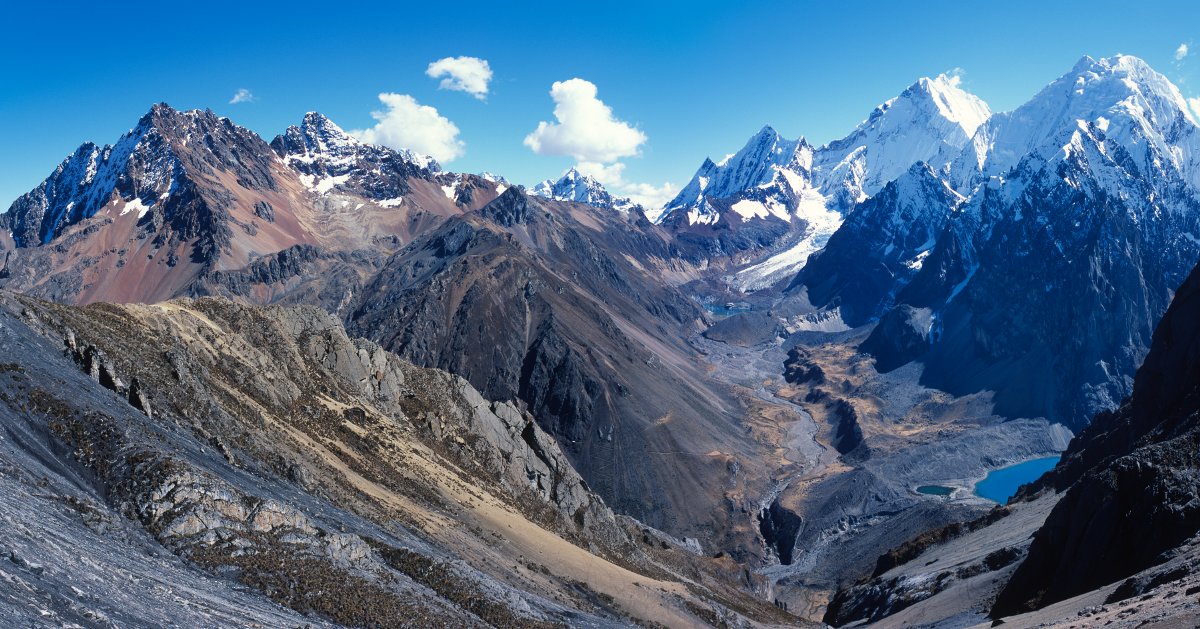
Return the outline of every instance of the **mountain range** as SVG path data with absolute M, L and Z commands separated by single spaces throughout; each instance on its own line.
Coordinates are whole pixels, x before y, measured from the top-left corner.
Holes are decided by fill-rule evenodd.
M 447 172 L 429 156 L 365 143 L 314 111 L 270 141 L 210 111 L 180 111 L 158 103 L 112 146 L 85 143 L 0 217 L 0 330 L 13 336 L 4 369 L 5 418 L 30 436 L 7 455 L 12 466 L 49 465 L 61 492 L 111 518 L 137 512 L 121 535 L 168 549 L 173 570 L 232 576 L 282 607 L 255 602 L 262 623 L 312 612 L 332 623 L 361 623 L 366 616 L 338 616 L 318 594 L 329 581 L 296 581 L 297 565 L 355 580 L 391 618 L 407 614 L 400 602 L 419 590 L 421 612 L 498 626 L 635 623 L 756 625 L 819 618 L 838 624 L 925 608 L 902 563 L 870 575 L 873 563 L 928 533 L 985 517 L 982 499 L 936 500 L 914 490 L 927 481 L 955 484 L 1017 461 L 1069 448 L 1057 471 L 1015 503 L 1019 518 L 971 526 L 970 536 L 1010 526 L 1033 539 L 1000 568 L 977 572 L 1002 580 L 988 606 L 997 616 L 1034 611 L 1145 570 L 1200 528 L 1185 508 L 1167 509 L 1172 535 L 1156 545 L 1121 547 L 1119 566 L 1083 568 L 1073 531 L 1086 526 L 1062 504 L 1103 517 L 1129 466 L 1166 447 L 1184 470 L 1189 396 L 1177 377 L 1193 358 L 1163 338 L 1187 338 L 1183 297 L 1200 254 L 1200 130 L 1177 87 L 1138 58 L 1121 56 L 1081 61 L 1013 112 L 994 113 L 954 77 L 923 78 L 875 109 L 846 137 L 818 147 L 764 127 L 733 155 L 703 162 L 690 182 L 663 208 L 643 208 L 575 169 L 526 189 L 495 175 Z M 23 380 L 67 361 L 81 371 L 34 396 Z M 287 535 L 305 538 L 267 571 L 238 549 L 279 549 Z M 504 539 L 498 509 L 530 535 L 520 545 L 492 552 L 488 536 Z M 1180 505 L 1187 474 L 1167 471 L 1157 502 Z M 478 530 L 434 534 L 429 523 L 458 517 L 461 502 Z M 413 565 L 451 565 L 451 586 L 415 580 Z M 539 568 L 529 552 L 550 543 L 577 561 Z M 573 584 L 594 568 L 608 580 L 595 592 Z M 264 509 L 288 520 L 283 529 L 255 525 Z M 1122 539 L 1115 523 L 1084 546 Z M 239 519 L 233 517 L 216 495 L 238 495 Z M 478 608 L 449 591 L 486 592 Z M 641 592 L 650 578 L 679 597 Z M 338 521 L 354 521 L 351 539 L 333 534 Z M 411 488 L 387 479 L 417 468 Z M 486 478 L 485 496 L 469 491 L 473 478 Z M 400 512 L 403 531 L 385 524 Z

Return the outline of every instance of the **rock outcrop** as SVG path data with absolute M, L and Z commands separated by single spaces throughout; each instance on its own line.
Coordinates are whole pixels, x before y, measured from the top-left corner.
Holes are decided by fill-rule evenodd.
M 933 313 L 929 308 L 917 308 L 904 304 L 889 310 L 879 321 L 875 328 L 859 347 L 861 351 L 872 355 L 876 358 L 875 368 L 882 373 L 889 372 L 908 363 L 921 356 L 930 349 L 932 339 Z

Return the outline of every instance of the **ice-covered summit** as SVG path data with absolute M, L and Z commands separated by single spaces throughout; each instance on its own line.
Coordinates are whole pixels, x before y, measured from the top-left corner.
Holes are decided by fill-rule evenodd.
M 705 225 L 722 225 L 741 229 L 756 223 L 735 247 L 767 247 L 774 250 L 772 257 L 738 272 L 730 283 L 739 289 L 751 290 L 767 286 L 803 267 L 809 255 L 823 247 L 848 212 L 918 164 L 927 164 L 934 172 L 943 173 L 968 144 L 974 134 L 992 115 L 984 101 L 962 89 L 958 78 L 943 75 L 914 82 L 899 95 L 881 104 L 846 137 L 815 148 L 802 138 L 788 141 L 768 125 L 752 137 L 740 151 L 719 163 L 706 159 L 689 184 L 665 208 L 659 222 L 681 229 L 706 229 Z
M 1011 112 L 998 114 L 979 129 L 969 148 L 956 162 L 954 177 L 960 181 L 1004 174 L 1028 154 L 1040 148 L 1060 149 L 1072 141 L 1071 136 L 1080 125 L 1094 127 L 1106 140 L 1130 149 L 1144 144 L 1176 171 L 1192 170 L 1195 185 L 1197 154 L 1196 126 L 1183 96 L 1169 80 L 1138 58 L 1125 54 L 1097 60 L 1085 55 L 1071 70 L 1048 85 L 1029 101 Z
M 322 162 L 327 166 L 337 167 L 351 165 L 363 159 L 378 161 L 383 153 L 394 153 L 404 160 L 421 168 L 436 173 L 441 171 L 440 164 L 430 156 L 420 154 L 407 149 L 394 149 L 365 143 L 348 133 L 326 116 L 317 112 L 307 112 L 299 126 L 291 126 L 271 144 L 289 164 Z
M 816 163 L 818 183 L 824 193 L 838 199 L 844 208 L 871 196 L 919 162 L 930 164 L 936 170 L 940 170 L 957 156 L 991 115 L 989 107 L 980 99 L 962 89 L 958 78 L 943 74 L 935 78 L 921 78 L 896 97 L 878 106 L 865 121 L 844 138 L 831 142 L 817 150 Z
M 677 212 L 689 215 L 689 223 L 714 223 L 720 214 L 708 203 L 708 199 L 726 199 L 762 186 L 768 186 L 781 177 L 795 184 L 789 188 L 800 188 L 799 181 L 809 179 L 812 162 L 813 149 L 804 139 L 786 140 L 775 129 L 768 125 L 755 134 L 740 150 L 717 163 L 707 158 L 692 179 L 666 207 L 662 217 Z
M 874 108 L 871 115 L 846 136 L 816 149 L 802 138 L 789 141 L 768 125 L 753 136 L 741 150 L 718 163 L 706 159 L 688 185 L 666 207 L 661 221 L 668 221 L 670 215 L 687 216 L 689 224 L 718 222 L 720 211 L 711 201 L 763 195 L 756 191 L 774 186 L 779 192 L 764 202 L 796 213 L 798 197 L 815 191 L 827 200 L 829 210 L 842 213 L 876 192 L 921 161 L 940 171 L 959 154 L 979 128 L 992 116 L 984 101 L 962 89 L 958 78 L 944 75 L 917 80 L 899 95 Z
M 532 195 L 550 199 L 582 203 L 602 208 L 628 211 L 637 205 L 629 199 L 614 196 L 597 180 L 572 167 L 556 180 L 546 179 L 529 190 Z

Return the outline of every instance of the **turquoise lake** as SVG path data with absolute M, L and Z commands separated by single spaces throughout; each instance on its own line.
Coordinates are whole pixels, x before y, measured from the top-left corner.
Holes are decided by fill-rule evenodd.
M 993 471 L 975 485 L 975 493 L 984 498 L 1003 504 L 1014 495 L 1020 486 L 1035 480 L 1054 467 L 1059 460 L 1060 456 L 1052 456 L 1027 461 Z

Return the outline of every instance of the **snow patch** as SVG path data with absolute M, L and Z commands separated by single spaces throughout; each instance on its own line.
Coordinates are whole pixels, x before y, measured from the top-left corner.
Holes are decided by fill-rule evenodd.
M 320 194 L 326 194 L 332 190 L 335 186 L 343 184 L 350 179 L 350 174 L 327 177 L 316 183 L 312 188 L 316 192 Z
M 138 211 L 137 218 L 140 219 L 150 210 L 152 206 L 146 206 L 139 197 L 134 199 L 126 203 L 119 215 L 119 216 L 123 216 L 133 211 Z
M 768 216 L 774 216 L 787 222 L 791 222 L 791 217 L 787 212 L 786 207 L 781 203 L 775 199 L 771 198 L 764 202 L 749 200 L 741 200 L 731 206 L 731 210 L 740 215 L 743 219 L 756 218 L 765 218 Z
M 923 263 L 930 254 L 930 250 L 927 249 L 919 253 L 911 260 L 904 263 L 911 270 L 918 271 L 923 267 Z
M 704 224 L 713 224 L 718 220 L 719 216 L 714 212 L 709 211 L 707 212 L 703 211 L 707 206 L 707 204 L 700 208 L 693 208 L 689 210 L 687 215 L 689 225 Z

